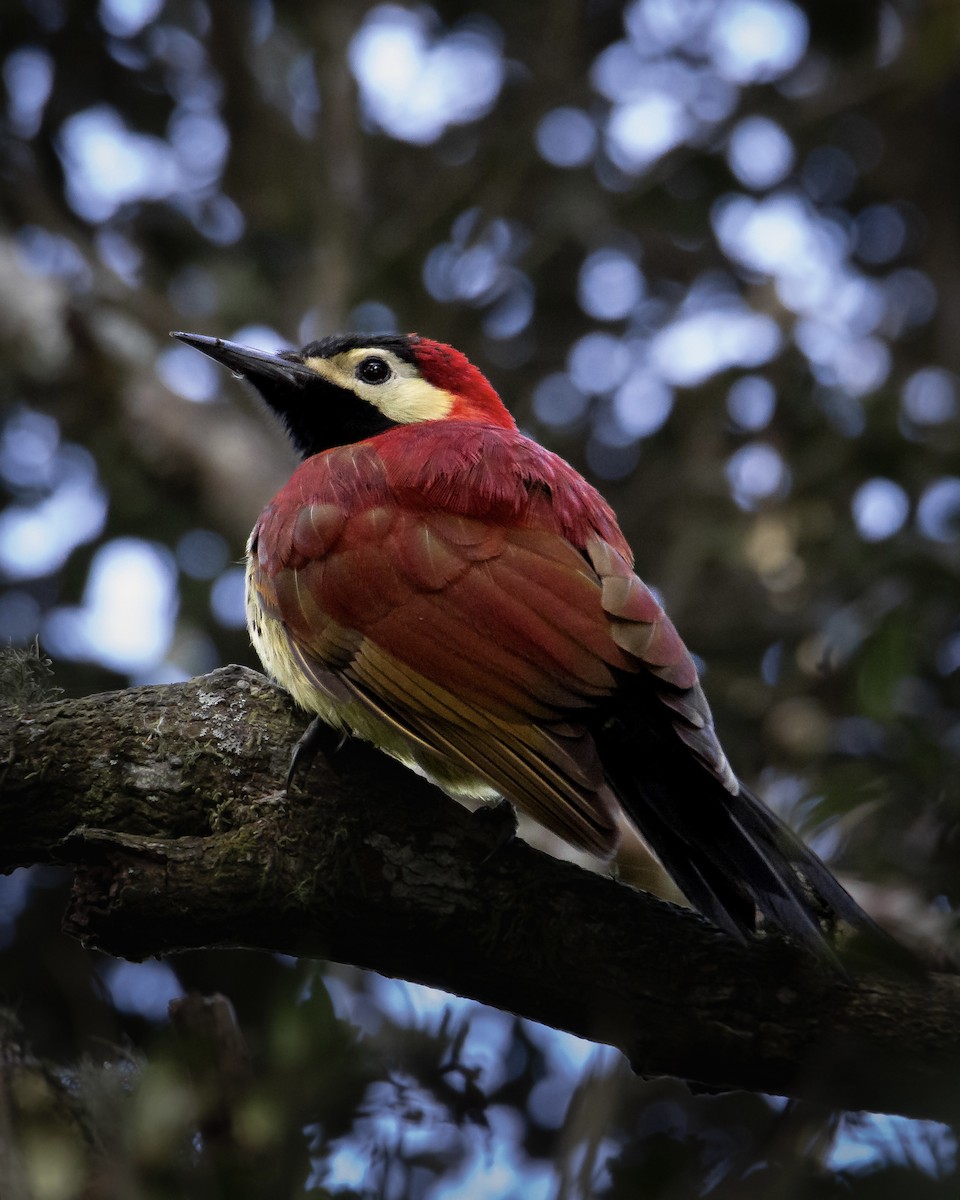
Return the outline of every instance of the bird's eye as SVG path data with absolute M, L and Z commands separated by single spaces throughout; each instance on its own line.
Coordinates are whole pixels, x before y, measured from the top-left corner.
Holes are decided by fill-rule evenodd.
M 392 373 L 390 366 L 385 359 L 375 356 L 371 356 L 362 360 L 357 367 L 355 374 L 359 380 L 368 384 L 381 384 L 390 378 Z

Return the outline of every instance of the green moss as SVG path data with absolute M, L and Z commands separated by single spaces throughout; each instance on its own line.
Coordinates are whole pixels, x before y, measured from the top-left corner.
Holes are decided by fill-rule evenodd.
M 51 660 L 40 652 L 38 642 L 26 647 L 0 646 L 0 696 L 4 707 L 16 711 L 24 709 L 45 701 L 56 700 L 62 693 L 62 689 L 51 684 L 53 669 Z

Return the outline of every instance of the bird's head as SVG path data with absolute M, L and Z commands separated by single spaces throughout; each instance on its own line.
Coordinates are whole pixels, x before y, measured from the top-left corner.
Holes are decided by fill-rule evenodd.
M 335 335 L 310 343 L 301 350 L 272 353 L 203 335 L 176 332 L 171 335 L 209 356 L 251 383 L 286 426 L 296 449 L 304 458 L 336 446 L 351 444 L 400 425 L 439 420 L 474 420 L 513 429 L 515 423 L 489 382 L 463 354 L 447 345 L 414 335 Z

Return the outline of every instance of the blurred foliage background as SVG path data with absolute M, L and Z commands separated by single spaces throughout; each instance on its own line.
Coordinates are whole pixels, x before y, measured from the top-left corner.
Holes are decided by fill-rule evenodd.
M 700 663 L 727 752 L 742 775 L 861 887 L 874 911 L 913 930 L 948 929 L 960 898 L 960 337 L 960 13 L 950 0 L 657 0 L 409 5 L 333 0 L 5 0 L 0 19 L 0 638 L 42 648 L 67 694 L 186 677 L 230 660 L 255 664 L 243 627 L 240 556 L 252 520 L 293 464 L 290 452 L 247 394 L 166 332 L 181 328 L 274 348 L 340 330 L 415 330 L 460 346 L 490 375 L 524 429 L 575 462 L 615 504 L 644 578 L 657 588 Z M 61 1200 L 76 1196 L 687 1197 L 956 1197 L 959 1178 L 955 1133 L 941 1125 L 837 1114 L 752 1096 L 694 1097 L 679 1083 L 636 1081 L 617 1055 L 456 999 L 343 968 L 227 952 L 133 965 L 89 955 L 57 933 L 64 879 L 37 868 L 0 879 L 0 1002 L 17 1011 L 6 1036 L 58 1064 L 27 1123 L 6 1130 L 9 1195 Z M 167 1002 L 190 988 L 231 996 L 254 1066 L 224 1133 L 196 1054 L 166 1024 Z

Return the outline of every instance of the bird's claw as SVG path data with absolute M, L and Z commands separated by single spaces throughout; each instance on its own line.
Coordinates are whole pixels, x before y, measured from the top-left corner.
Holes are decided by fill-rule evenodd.
M 493 805 L 485 804 L 473 811 L 473 818 L 493 831 L 493 844 L 482 860 L 484 865 L 491 861 L 517 834 L 517 817 L 515 808 L 509 800 L 502 798 Z
M 285 793 L 289 794 L 294 779 L 300 767 L 307 769 L 320 751 L 328 757 L 342 748 L 348 737 L 347 731 L 337 731 L 319 717 L 315 717 L 295 744 L 292 752 L 284 787 Z M 337 738 L 336 744 L 331 747 L 329 742 L 333 736 Z

